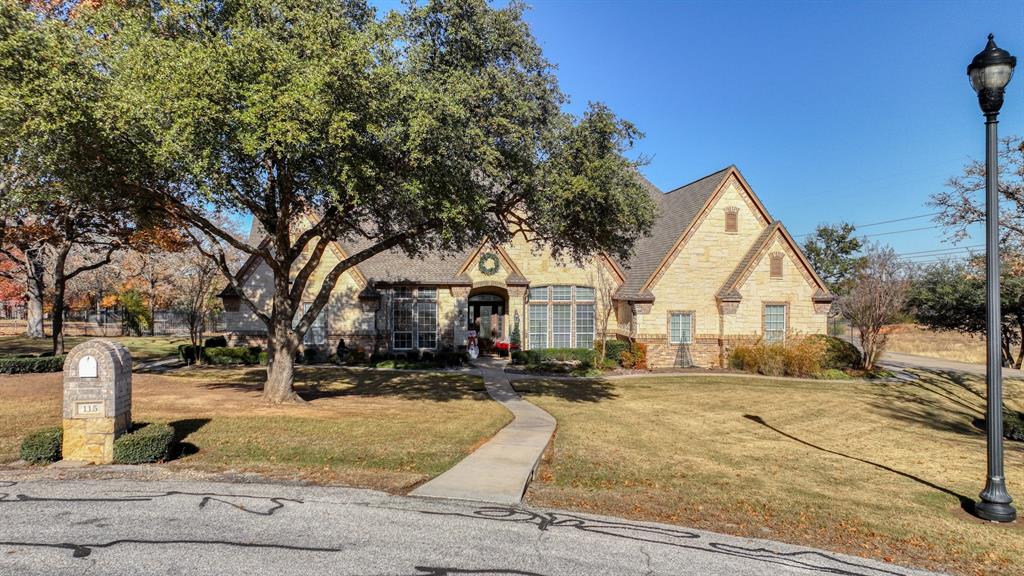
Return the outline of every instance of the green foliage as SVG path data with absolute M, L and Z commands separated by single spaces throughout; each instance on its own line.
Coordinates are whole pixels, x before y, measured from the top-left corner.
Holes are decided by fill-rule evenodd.
M 154 424 L 136 424 L 131 431 L 115 439 L 113 449 L 114 462 L 121 464 L 137 464 L 162 461 L 169 458 L 171 447 L 175 438 L 174 428 L 167 424 L 158 423 Z
M 144 295 L 138 290 L 132 288 L 122 291 L 118 296 L 118 302 L 122 311 L 122 323 L 127 331 L 132 334 L 139 335 L 147 331 L 152 322 L 148 303 Z
M 804 245 L 804 251 L 813 268 L 833 293 L 843 295 L 848 291 L 858 268 L 864 263 L 864 256 L 857 256 L 863 247 L 863 241 L 854 236 L 856 227 L 846 222 L 833 225 L 819 225 L 814 234 L 808 237 Z
M 947 330 L 982 336 L 986 334 L 985 280 L 984 273 L 979 264 L 945 262 L 926 267 L 914 279 L 908 301 L 908 308 L 917 322 L 932 330 Z M 1020 367 L 1012 348 L 1016 345 L 1019 354 L 1022 338 L 1021 328 L 1024 323 L 1024 277 L 1010 271 L 1004 272 L 1000 280 L 1001 311 L 1002 315 L 1003 355 L 1007 364 Z
M 817 376 L 819 378 L 825 380 L 847 380 L 852 379 L 852 376 L 846 372 L 842 370 L 834 368 L 828 368 L 821 371 Z
M 826 366 L 827 348 L 826 339 L 818 337 L 808 337 L 806 338 L 789 338 L 786 342 L 770 343 L 759 342 L 736 346 L 730 354 L 730 365 L 735 368 L 749 372 L 771 376 L 818 377 L 824 368 L 832 368 Z
M 197 358 L 201 358 L 205 360 L 206 356 L 203 352 L 203 348 L 200 346 L 194 346 L 186 344 L 178 345 L 178 358 L 189 365 L 196 363 Z
M 205 358 L 208 363 L 212 365 L 252 365 L 260 363 L 261 347 L 257 346 L 255 347 L 222 347 L 206 348 L 204 351 Z
M 25 437 L 20 447 L 20 458 L 32 464 L 39 464 L 53 462 L 61 459 L 62 437 L 62 428 L 57 426 L 36 430 Z
M 222 336 L 215 336 L 205 340 L 204 345 L 206 349 L 227 347 L 228 343 L 226 337 Z
M 515 350 L 510 353 L 510 358 L 513 365 L 526 365 L 529 361 L 529 354 L 525 351 L 519 350 Z
M 0 374 L 42 373 L 55 372 L 59 372 L 63 370 L 64 356 L 42 356 L 38 357 L 0 357 Z
M 605 358 L 618 362 L 620 360 L 622 352 L 627 352 L 630 348 L 630 344 L 628 341 L 615 339 L 616 340 L 607 340 L 605 343 Z
M 1003 414 L 1004 418 L 1004 437 L 1011 440 L 1020 441 L 1024 442 L 1024 413 L 1008 410 L 1004 408 Z
M 591 349 L 575 348 L 546 348 L 529 350 L 524 352 L 527 365 L 541 366 L 546 365 L 552 365 L 556 363 L 574 363 L 577 367 L 586 369 L 594 367 L 596 359 L 596 351 Z
M 520 318 L 518 311 L 514 315 L 513 327 L 509 338 L 510 344 L 517 346 L 521 344 Z
M 265 366 L 269 363 L 269 354 L 265 351 L 263 351 L 258 354 L 257 360 L 258 358 L 258 364 Z
M 834 336 L 818 335 L 809 336 L 809 338 L 821 340 L 825 347 L 825 355 L 823 361 L 823 366 L 827 369 L 850 369 L 862 367 L 862 355 L 855 345 L 843 339 Z

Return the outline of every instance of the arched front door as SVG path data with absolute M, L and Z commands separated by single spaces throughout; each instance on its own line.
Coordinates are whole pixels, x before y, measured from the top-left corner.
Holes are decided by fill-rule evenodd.
M 495 341 L 504 339 L 507 308 L 507 295 L 498 294 L 492 291 L 483 293 L 471 294 L 468 299 L 468 329 L 477 333 L 482 354 L 493 352 L 493 345 Z

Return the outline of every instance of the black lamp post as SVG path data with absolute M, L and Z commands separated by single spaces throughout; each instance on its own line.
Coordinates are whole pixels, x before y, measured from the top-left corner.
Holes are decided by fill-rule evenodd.
M 990 33 L 986 48 L 975 57 L 967 69 L 971 84 L 978 95 L 979 103 L 986 119 L 986 242 L 987 386 L 987 481 L 976 508 L 977 515 L 984 519 L 997 522 L 1009 522 L 1016 519 L 1016 511 L 1006 487 L 1004 475 L 1002 402 L 1002 375 L 1000 284 L 998 200 L 997 117 L 1003 102 L 1004 89 L 1011 79 L 1016 61 L 1008 52 L 997 47 Z

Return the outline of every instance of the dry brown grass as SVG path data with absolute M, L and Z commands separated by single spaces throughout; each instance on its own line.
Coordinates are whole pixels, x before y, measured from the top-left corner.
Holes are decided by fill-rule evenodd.
M 303 368 L 299 370 L 300 393 L 309 400 L 308 405 L 268 406 L 260 400 L 262 369 L 214 369 L 194 368 L 181 371 L 182 376 L 135 375 L 133 379 L 133 416 L 136 421 L 170 422 L 186 444 L 186 455 L 165 466 L 216 471 L 258 472 L 276 478 L 294 478 L 367 487 L 402 492 L 450 467 L 512 419 L 510 414 L 487 396 L 480 378 L 456 374 L 434 374 L 331 368 Z M 60 423 L 61 374 L 35 375 L 0 376 L 0 463 L 15 460 L 22 437 L 32 429 Z
M 960 507 L 979 493 L 985 475 L 985 436 L 973 423 L 983 414 L 983 380 L 931 373 L 914 383 L 802 381 L 720 377 L 671 377 L 581 382 L 514 383 L 532 400 L 553 414 L 560 422 L 555 442 L 527 498 L 533 504 L 669 522 L 752 537 L 777 539 L 918 566 L 970 574 L 1019 574 L 1024 550 L 1024 528 L 987 525 L 967 515 Z M 1011 441 L 1007 445 L 1007 473 L 1012 493 L 1024 497 L 1024 446 Z M 1024 382 L 1008 381 L 1008 405 L 1024 408 Z
M 947 331 L 934 331 L 911 324 L 900 324 L 888 327 L 889 338 L 886 351 L 924 356 L 969 363 L 984 363 L 986 358 L 985 338 Z

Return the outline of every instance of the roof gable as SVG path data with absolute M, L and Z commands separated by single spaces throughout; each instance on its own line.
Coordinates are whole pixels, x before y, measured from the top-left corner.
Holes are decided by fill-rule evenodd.
M 767 256 L 769 248 L 773 245 L 776 240 L 781 240 L 795 257 L 796 262 L 806 279 L 817 288 L 813 300 L 821 302 L 829 302 L 834 299 L 827 287 L 814 270 L 798 245 L 779 220 L 775 220 L 760 235 L 719 290 L 716 297 L 721 301 L 733 302 L 742 300 L 742 295 L 739 290 L 759 263 Z

